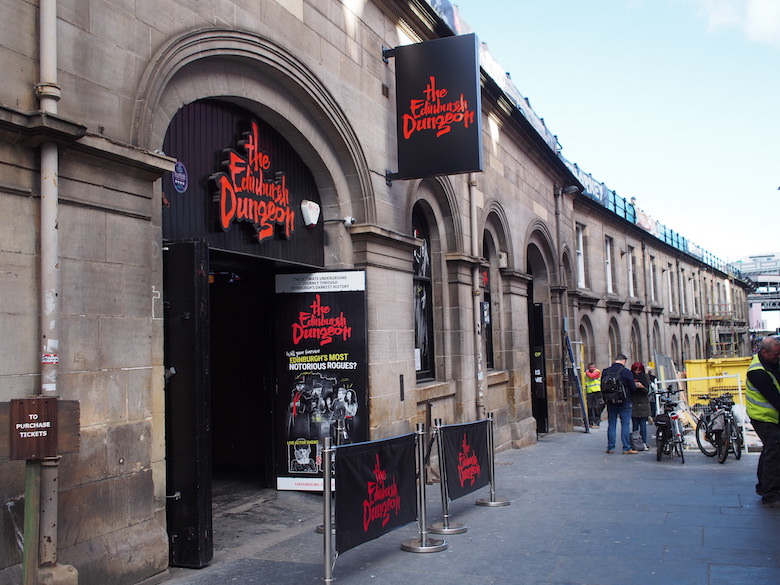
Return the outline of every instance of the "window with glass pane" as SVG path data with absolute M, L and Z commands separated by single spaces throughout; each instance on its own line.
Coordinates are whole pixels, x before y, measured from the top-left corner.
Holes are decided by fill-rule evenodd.
M 415 208 L 412 219 L 414 236 L 423 240 L 423 244 L 414 253 L 414 276 L 413 280 L 415 335 L 415 363 L 418 380 L 435 378 L 434 366 L 432 286 L 431 273 L 430 240 L 427 224 L 419 209 Z

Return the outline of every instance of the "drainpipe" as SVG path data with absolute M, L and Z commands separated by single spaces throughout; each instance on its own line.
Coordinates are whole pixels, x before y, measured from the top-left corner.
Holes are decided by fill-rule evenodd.
M 46 142 L 40 145 L 40 189 L 41 193 L 40 216 L 40 248 L 41 252 L 40 283 L 41 386 L 39 394 L 45 397 L 58 397 L 57 380 L 59 353 L 60 284 L 58 228 L 58 145 L 54 142 Z M 57 570 L 58 482 L 59 457 L 42 460 L 40 464 L 40 516 L 39 551 L 35 571 L 28 571 L 25 583 L 37 583 L 39 576 L 47 582 L 77 582 L 77 574 L 72 567 L 58 567 L 65 570 L 62 574 Z M 39 5 L 39 82 L 34 89 L 42 112 L 56 116 L 60 92 L 57 74 L 57 0 L 40 0 Z
M 476 176 L 473 172 L 468 174 L 468 185 L 470 205 L 471 240 L 471 254 L 474 259 L 472 274 L 472 286 L 474 329 L 476 392 L 476 400 L 477 416 L 485 416 L 484 390 L 485 386 L 482 346 L 482 316 L 480 303 L 481 293 L 478 257 L 479 259 L 479 249 L 476 182 Z

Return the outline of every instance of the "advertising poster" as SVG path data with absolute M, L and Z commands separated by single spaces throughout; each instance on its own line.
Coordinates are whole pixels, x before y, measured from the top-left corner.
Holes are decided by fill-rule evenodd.
M 416 520 L 417 510 L 415 435 L 411 434 L 397 438 L 341 447 L 336 450 L 335 471 L 338 487 L 335 508 L 336 534 L 336 552 L 342 553 L 363 543 L 381 536 Z
M 335 446 L 366 441 L 368 436 L 367 387 L 368 380 L 366 318 L 365 271 L 342 271 L 299 274 L 281 274 L 276 276 L 277 312 L 276 319 L 279 353 L 277 357 L 277 402 L 276 433 L 277 489 L 320 491 L 323 487 L 322 460 L 323 438 L 330 436 Z M 343 422 L 343 433 L 337 434 L 339 420 Z
M 469 424 L 445 426 L 441 428 L 444 450 L 444 456 L 448 496 L 453 500 L 463 496 L 489 484 L 490 479 L 489 462 L 487 450 L 487 421 L 481 421 Z

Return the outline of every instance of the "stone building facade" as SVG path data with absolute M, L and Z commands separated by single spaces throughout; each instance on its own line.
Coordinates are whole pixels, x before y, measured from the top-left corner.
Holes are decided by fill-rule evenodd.
M 37 394 L 79 404 L 79 449 L 49 463 L 41 482 L 57 496 L 41 509 L 43 531 L 53 537 L 40 548 L 41 563 L 51 582 L 125 585 L 163 578 L 181 540 L 201 538 L 171 529 L 171 509 L 186 501 L 185 515 L 210 515 L 208 485 L 219 464 L 246 472 L 261 486 L 275 486 L 274 401 L 278 393 L 273 359 L 280 341 L 274 330 L 274 277 L 284 273 L 356 270 L 365 274 L 369 439 L 411 432 L 420 421 L 466 422 L 494 414 L 497 448 L 533 445 L 538 433 L 571 431 L 575 396 L 566 377 L 566 333 L 588 359 L 606 365 L 617 350 L 648 363 L 656 350 L 677 360 L 709 356 L 713 321 L 739 328 L 747 318 L 746 285 L 727 271 L 660 239 L 588 194 L 582 176 L 560 156 L 554 136 L 482 65 L 483 172 L 388 182 L 386 170 L 396 168 L 394 62 L 383 58 L 383 49 L 448 36 L 461 25 L 448 2 L 396 1 L 225 0 L 203 4 L 185 1 L 1 0 L 0 55 L 8 73 L 0 89 L 0 327 L 0 403 Z M 240 152 L 238 126 L 256 119 L 276 158 L 288 164 L 289 180 L 320 205 L 322 218 L 314 229 L 261 242 L 242 224 L 229 233 L 213 225 L 210 176 L 223 171 L 223 149 Z M 27 462 L 11 459 L 0 441 L 1 546 L 0 582 L 13 582 L 22 570 L 14 527 L 22 525 Z M 188 463 L 205 482 L 192 499 L 172 487 L 170 464 L 183 444 L 227 411 L 236 412 L 233 436 L 194 446 Z M 183 430 L 170 421 L 188 408 L 203 427 Z M 175 402 L 170 384 L 191 385 L 191 402 Z M 223 296 L 222 278 L 245 283 L 240 296 Z M 196 541 L 195 564 L 209 561 Z M 196 241 L 183 260 L 173 251 Z M 333 219 L 355 217 L 353 226 Z M 186 173 L 175 164 L 187 158 Z

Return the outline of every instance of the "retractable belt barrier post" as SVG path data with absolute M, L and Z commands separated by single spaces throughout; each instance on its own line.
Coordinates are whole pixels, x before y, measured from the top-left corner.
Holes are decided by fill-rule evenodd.
M 324 459 L 323 463 L 324 467 L 323 500 L 323 527 L 331 523 L 332 515 L 331 507 L 332 501 L 332 467 L 331 465 L 333 450 L 330 437 L 325 437 L 323 451 Z M 323 529 L 324 540 L 323 553 L 323 565 L 324 574 L 323 581 L 326 583 L 333 583 L 333 552 L 332 537 L 333 531 Z
M 488 450 L 490 475 L 490 498 L 481 498 L 476 501 L 476 505 L 482 506 L 493 507 L 507 506 L 511 503 L 507 500 L 496 500 L 495 477 L 495 462 L 494 449 L 493 426 L 493 414 L 489 412 L 488 417 L 487 446 Z
M 425 466 L 425 449 L 424 440 L 425 436 L 424 425 L 418 422 L 416 434 L 418 481 L 418 524 L 419 538 L 410 539 L 401 544 L 401 549 L 408 552 L 426 553 L 433 552 L 439 552 L 447 549 L 448 545 L 445 540 L 430 538 L 428 536 L 428 530 L 426 525 Z
M 435 421 L 435 433 L 439 457 L 440 481 L 442 505 L 442 517 L 443 519 L 441 523 L 433 523 L 429 528 L 429 532 L 436 534 L 458 534 L 465 533 L 469 528 L 459 523 L 450 523 L 449 504 L 449 494 L 448 494 L 444 444 L 441 430 L 442 424 L 442 419 L 438 417 Z
M 336 424 L 336 437 L 335 446 L 337 447 L 341 445 L 341 444 L 345 429 L 345 424 L 343 420 L 338 420 Z M 316 532 L 320 534 L 324 532 L 325 528 L 324 529 L 325 524 L 319 524 L 315 529 Z M 335 535 L 335 524 L 331 519 L 331 529 Z

